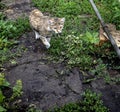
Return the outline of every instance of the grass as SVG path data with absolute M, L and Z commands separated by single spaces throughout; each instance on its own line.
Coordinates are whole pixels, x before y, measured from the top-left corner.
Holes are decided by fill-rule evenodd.
M 18 40 L 19 37 L 24 33 L 30 29 L 29 22 L 27 18 L 19 18 L 15 21 L 6 20 L 6 21 L 3 19 L 4 15 L 2 14 L 0 21 L 0 38 L 1 36 L 0 41 L 0 58 L 1 56 L 0 61 L 1 65 L 0 66 L 2 66 L 2 64 L 6 61 L 8 61 L 8 59 L 12 58 L 17 54 L 15 53 L 11 53 L 10 50 L 13 46 L 19 43 Z
M 2 10 L 6 8 L 8 7 L 3 3 L 2 4 L 0 0 L 0 10 Z
M 12 21 L 8 21 L 0 20 L 0 38 L 1 36 L 0 41 L 0 49 L 1 49 L 5 48 L 10 47 L 14 44 L 16 44 L 16 41 L 14 40 L 18 40 L 17 39 L 21 34 L 26 33 L 24 32 L 30 28 L 29 25 L 28 19 L 24 19 L 20 18 L 18 19 L 14 22 Z
M 60 108 L 56 108 L 53 110 L 48 112 L 106 112 L 110 111 L 103 105 L 102 99 L 101 101 L 101 96 L 100 94 L 96 94 L 96 93 L 89 90 L 86 90 L 83 94 L 82 98 L 83 96 L 83 98 L 80 102 L 76 103 L 71 103 L 67 104 L 64 106 Z
M 22 84 L 21 80 L 17 80 L 16 83 L 17 84 L 13 87 L 11 87 L 10 83 L 6 80 L 5 75 L 6 74 L 0 73 L 0 112 L 6 112 L 11 110 L 14 111 L 15 111 L 19 108 L 13 103 L 17 100 L 15 99 L 18 98 L 22 95 Z
M 50 50 L 50 54 L 53 55 L 57 57 L 59 54 L 59 60 L 60 58 L 60 57 L 65 59 L 64 61 L 66 60 L 67 65 L 70 65 L 71 67 L 78 66 L 82 69 L 85 70 L 90 69 L 93 64 L 94 63 L 92 63 L 94 59 L 89 55 L 92 54 L 94 55 L 94 45 L 92 45 L 98 42 L 98 38 L 95 37 L 99 34 L 95 33 L 92 34 L 88 32 L 83 35 L 77 36 L 77 37 L 74 35 L 69 35 L 65 38 L 64 39 L 62 38 L 61 40 L 59 39 L 55 41 L 53 39 L 52 48 Z M 85 36 L 88 36 L 88 39 L 86 40 Z M 85 47 L 85 46 L 88 46 L 87 51 Z M 60 47 L 57 46 L 62 46 Z M 94 34 L 94 38 L 93 36 Z

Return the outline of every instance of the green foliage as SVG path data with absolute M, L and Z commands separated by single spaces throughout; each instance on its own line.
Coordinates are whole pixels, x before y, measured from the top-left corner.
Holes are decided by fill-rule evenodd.
M 94 44 L 98 42 L 98 37 L 97 39 L 98 34 L 94 33 L 93 34 L 88 32 L 83 35 L 78 36 L 70 35 L 69 35 L 63 39 L 64 38 L 59 38 L 54 41 L 55 42 L 51 44 L 54 46 L 51 47 L 49 51 L 50 53 L 51 54 L 55 56 L 56 55 L 57 57 L 57 55 L 61 56 L 62 60 L 64 58 L 66 61 L 68 65 L 73 66 L 78 66 L 82 69 L 87 70 L 85 69 L 90 69 L 93 64 L 93 59 L 90 54 L 93 54 L 94 52 Z M 60 57 L 59 58 L 60 60 Z
M 16 97 L 20 97 L 22 94 L 22 84 L 21 80 L 17 80 L 16 84 L 13 88 L 13 94 L 11 98 L 11 99 L 15 99 Z
M 71 16 L 77 16 L 78 14 L 79 12 L 80 14 L 80 10 L 78 10 L 80 6 L 80 5 L 73 1 L 68 1 L 70 2 L 63 2 L 59 5 L 60 6 L 56 8 L 56 14 L 57 16 L 61 16 L 61 15 L 65 17 L 69 16 L 73 17 Z
M 111 19 L 110 17 L 110 22 L 114 23 L 117 27 L 117 29 L 120 29 L 120 20 L 119 22 L 120 18 L 120 1 L 118 0 L 114 0 L 111 5 L 109 4 L 108 6 L 111 13 L 110 15 Z
M 0 14 L 0 20 L 4 20 L 6 17 L 1 11 Z
M 0 73 L 0 87 L 3 86 L 8 86 L 11 85 L 7 82 L 3 73 Z
M 3 2 L 2 4 L 0 0 L 0 10 L 2 10 L 7 7 Z
M 9 47 L 14 44 L 13 40 L 9 41 L 9 39 L 13 39 L 15 36 L 14 35 L 17 29 L 14 25 L 7 21 L 0 20 L 0 38 L 1 36 L 0 41 L 0 50 L 4 48 Z
M 96 64 L 97 64 L 94 69 L 90 70 L 93 75 L 99 76 L 103 76 L 103 78 L 106 74 L 107 76 L 106 70 L 106 66 L 100 58 L 99 60 L 97 60 Z
M 3 20 L 5 19 L 5 15 L 1 12 L 0 13 L 0 70 L 2 70 L 2 66 L 3 62 L 13 57 L 14 57 L 14 53 L 12 53 L 10 52 L 10 48 L 14 45 L 18 43 L 17 38 L 18 40 L 18 37 L 26 31 L 28 31 L 30 29 L 29 22 L 27 18 L 24 19 L 20 18 L 15 21 Z M 19 98 L 22 94 L 22 82 L 19 80 L 17 81 L 15 86 L 13 87 L 9 87 L 11 86 L 7 80 L 5 79 L 5 75 L 2 73 L 0 73 L 0 112 L 6 112 L 10 110 L 12 107 L 16 112 L 17 108 L 15 105 L 11 106 L 11 103 L 15 101 L 18 96 Z M 9 97 L 9 91 L 7 97 L 4 93 L 5 88 L 7 88 L 7 91 L 11 90 L 10 92 L 12 92 L 10 96 Z M 0 2 L 0 10 L 3 10 L 6 6 Z
M 3 94 L 2 95 L 2 91 L 0 91 L 0 103 L 2 103 L 3 102 L 5 98 Z
M 7 110 L 12 108 L 11 105 L 11 104 L 15 99 L 16 98 L 21 96 L 22 94 L 22 82 L 19 80 L 17 81 L 15 86 L 12 88 L 10 87 L 10 83 L 5 79 L 5 74 L 1 73 L 0 74 L 0 112 L 6 112 Z M 12 89 L 13 90 L 13 94 L 8 98 L 4 95 L 4 91 L 5 87 L 7 87 Z
M 15 33 L 15 37 L 18 37 L 23 34 L 27 31 L 31 30 L 30 29 L 29 19 L 27 18 L 19 18 L 13 23 L 14 25 L 17 29 Z
M 103 103 L 101 99 L 101 95 L 100 94 L 96 94 L 96 93 L 89 90 L 86 90 L 83 95 L 83 100 L 79 101 L 81 102 L 75 103 L 71 103 L 67 104 L 64 106 L 60 108 L 56 108 L 52 111 L 48 111 L 51 112 L 108 112 L 108 110 L 103 104 Z
M 100 94 L 96 94 L 95 92 L 91 92 L 90 90 L 86 90 L 83 95 L 83 101 L 79 103 L 82 105 L 81 111 L 84 112 L 91 112 L 95 111 L 96 112 L 108 112 L 108 110 L 103 104 L 102 100 L 100 100 L 101 96 Z
M 2 63 L 7 60 L 11 57 L 11 58 L 15 56 L 14 55 L 13 53 L 10 53 L 10 48 L 14 47 L 13 46 L 13 45 L 18 44 L 18 37 L 30 29 L 30 27 L 29 23 L 28 18 L 23 18 L 25 19 L 20 18 L 15 21 L 8 21 L 8 20 L 6 21 L 1 19 L 0 22 L 0 58 L 1 56 L 0 61 Z
M 12 21 L 8 21 L 0 20 L 0 38 L 1 36 L 0 41 L 0 50 L 4 48 L 6 48 L 11 47 L 14 43 L 15 45 L 17 41 L 14 40 L 27 30 L 31 28 L 30 27 L 29 24 L 28 19 L 23 19 L 19 18 L 18 20 L 14 22 Z
M 0 112 L 6 112 L 7 110 L 1 106 L 0 107 Z
M 38 110 L 34 104 L 31 104 L 27 111 L 28 112 L 42 112 L 39 108 Z

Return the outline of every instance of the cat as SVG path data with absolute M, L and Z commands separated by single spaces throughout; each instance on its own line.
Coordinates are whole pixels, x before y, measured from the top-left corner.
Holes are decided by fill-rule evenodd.
M 64 26 L 65 18 L 52 17 L 48 16 L 44 16 L 42 12 L 40 10 L 36 9 L 34 9 L 34 10 L 30 12 L 30 14 L 29 18 L 30 24 L 32 28 L 35 33 L 35 38 L 38 39 L 40 38 L 45 46 L 46 46 L 47 49 L 50 48 L 50 43 L 51 37 L 53 33 L 57 33 L 55 34 L 61 33 Z

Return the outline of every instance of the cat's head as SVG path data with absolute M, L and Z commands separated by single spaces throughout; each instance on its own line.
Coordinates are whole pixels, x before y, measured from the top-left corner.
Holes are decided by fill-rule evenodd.
M 50 18 L 49 20 L 49 24 L 50 30 L 55 32 L 56 33 L 61 33 L 64 26 L 65 18 Z

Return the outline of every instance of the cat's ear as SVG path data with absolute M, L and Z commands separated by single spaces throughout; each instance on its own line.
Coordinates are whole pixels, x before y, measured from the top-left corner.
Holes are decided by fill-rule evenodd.
M 65 22 L 65 18 L 61 18 L 61 22 L 65 23 L 63 22 Z

